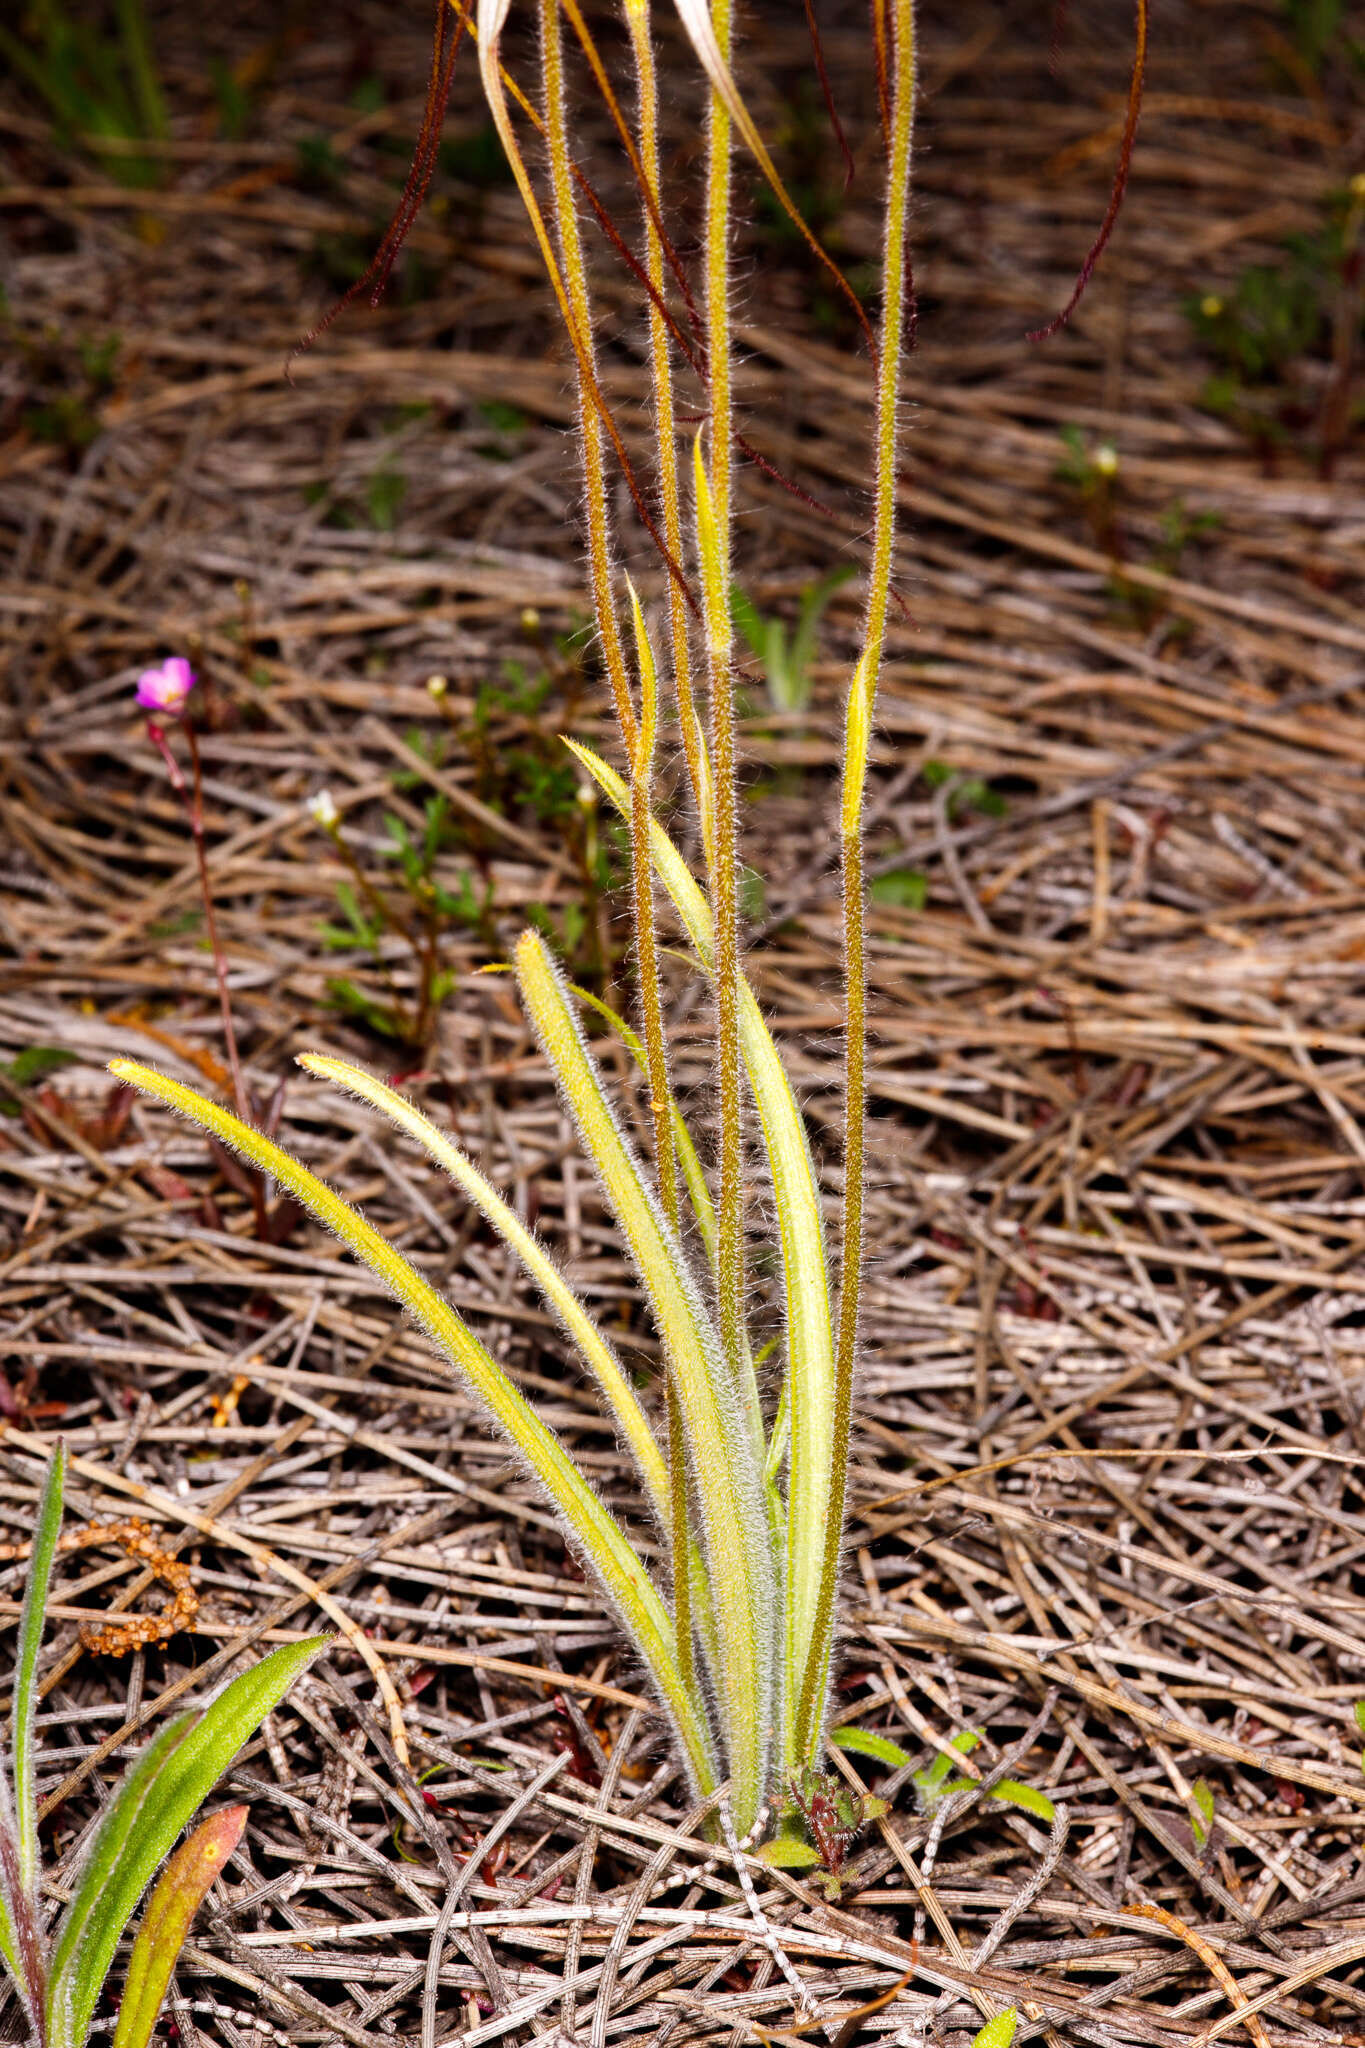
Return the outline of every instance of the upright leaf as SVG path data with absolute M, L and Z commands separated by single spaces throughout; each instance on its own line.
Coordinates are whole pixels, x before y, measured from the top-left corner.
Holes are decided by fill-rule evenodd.
M 740 978 L 739 1042 L 757 1107 L 778 1218 L 786 1308 L 789 1463 L 781 1715 L 784 1766 L 789 1770 L 811 1760 L 822 1731 L 815 1730 L 806 1755 L 797 1753 L 795 1719 L 797 1693 L 814 1641 L 824 1555 L 834 1436 L 834 1343 L 821 1203 L 805 1125 L 775 1046 L 747 980 Z M 712 972 L 713 928 L 707 900 L 672 841 L 656 819 L 650 842 L 656 870 L 684 925 L 704 971 Z M 624 817 L 629 814 L 629 795 L 621 778 L 591 750 L 570 740 L 570 748 Z M 827 1665 L 832 1641 L 827 1629 L 820 1653 Z M 743 1390 L 755 1409 L 758 1391 L 752 1382 Z
M 71 2038 L 65 2028 L 65 2014 L 53 2002 L 56 1985 L 64 1985 L 62 1996 L 68 2003 L 72 1963 L 81 1942 L 98 1909 L 136 1825 L 151 1785 L 173 1749 L 185 1738 L 196 1716 L 188 1711 L 166 1725 L 131 1764 L 93 1836 L 79 1871 L 75 1890 L 58 1924 L 51 1964 L 48 1997 L 48 2029 L 52 2042 Z
M 173 1107 L 273 1177 L 374 1271 L 421 1325 L 455 1371 L 468 1384 L 523 1459 L 561 1517 L 568 1534 L 595 1573 L 609 1601 L 646 1665 L 671 1717 L 696 1789 L 708 1793 L 717 1781 L 709 1732 L 700 1705 L 681 1682 L 669 1616 L 635 1549 L 551 1432 L 455 1311 L 361 1215 L 282 1148 L 207 1099 L 138 1063 L 121 1060 L 110 1063 L 114 1075 Z
M 248 1807 L 240 1805 L 222 1810 L 201 1823 L 170 1860 L 148 1903 L 125 1976 L 112 2048 L 145 2048 L 157 2019 L 175 1963 L 187 1937 L 195 1912 L 240 1840 L 247 1821 Z
M 734 1794 L 736 1826 L 748 1831 L 766 1790 L 771 1720 L 776 1591 L 762 1495 L 760 1460 L 744 1410 L 737 1399 L 719 1345 L 673 1233 L 616 1121 L 556 969 L 539 934 L 526 932 L 517 946 L 516 962 L 521 996 L 612 1205 L 651 1301 L 681 1405 L 699 1508 L 719 1641 L 721 1669 L 715 1674 Z

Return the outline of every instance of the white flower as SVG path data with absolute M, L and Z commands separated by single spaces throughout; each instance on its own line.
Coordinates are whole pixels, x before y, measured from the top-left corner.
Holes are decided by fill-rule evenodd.
M 318 792 L 310 799 L 308 807 L 314 821 L 321 829 L 329 832 L 335 829 L 339 820 L 339 812 L 330 791 L 324 788 Z

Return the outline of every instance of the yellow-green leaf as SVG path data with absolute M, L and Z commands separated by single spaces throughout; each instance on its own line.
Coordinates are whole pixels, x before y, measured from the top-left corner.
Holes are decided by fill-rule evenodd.
M 569 1536 L 588 1562 L 655 1682 L 677 1730 L 697 1790 L 711 1791 L 717 1781 L 709 1734 L 699 1705 L 683 1684 L 678 1670 L 670 1618 L 637 1553 L 559 1442 L 447 1301 L 353 1208 L 278 1145 L 205 1098 L 152 1070 L 128 1060 L 111 1062 L 111 1073 L 182 1113 L 275 1179 L 375 1272 L 426 1331 L 445 1358 L 481 1400 L 498 1428 L 507 1435 L 561 1516 Z
M 146 2048 L 162 2004 L 174 1965 L 187 1937 L 195 1912 L 240 1840 L 247 1821 L 248 1807 L 240 1805 L 222 1810 L 205 1820 L 172 1856 L 148 1903 L 130 1958 L 119 2007 L 112 2048 Z

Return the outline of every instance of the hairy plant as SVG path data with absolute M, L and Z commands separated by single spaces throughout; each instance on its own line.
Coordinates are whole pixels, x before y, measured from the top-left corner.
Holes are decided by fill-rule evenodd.
M 667 1571 L 655 1571 L 553 1433 L 452 1307 L 355 1209 L 261 1133 L 174 1081 L 122 1060 L 116 1074 L 194 1120 L 278 1182 L 381 1276 L 485 1408 L 556 1509 L 566 1538 L 609 1600 L 668 1717 L 694 1791 L 709 1795 L 726 1781 L 738 1830 L 755 1830 L 774 1795 L 809 1811 L 818 1800 L 833 1665 L 864 1247 L 865 1110 L 864 793 L 892 588 L 901 374 L 910 307 L 908 234 L 916 69 L 914 0 L 881 0 L 873 7 L 886 165 L 879 333 L 797 211 L 740 93 L 732 66 L 732 0 L 673 0 L 707 94 L 699 287 L 695 300 L 669 231 L 658 140 L 655 44 L 648 0 L 621 0 L 636 96 L 631 125 L 578 0 L 531 0 L 539 32 L 539 99 L 514 84 L 500 54 L 512 0 L 451 0 L 460 35 L 475 40 L 485 96 L 554 292 L 576 373 L 587 558 L 600 656 L 617 719 L 620 766 L 572 743 L 577 762 L 611 802 L 628 832 L 639 1032 L 630 1036 L 647 1076 L 653 1159 L 647 1164 L 619 1122 L 565 981 L 539 932 L 525 931 L 514 951 L 520 997 L 596 1171 L 659 1335 L 664 1368 L 662 1413 L 650 1416 L 611 1347 L 544 1250 L 474 1164 L 408 1100 L 343 1059 L 310 1053 L 300 1064 L 375 1107 L 428 1152 L 509 1246 L 552 1308 L 612 1415 L 652 1510 Z M 843 873 L 845 1028 L 844 1190 L 839 1271 L 833 1270 L 804 1119 L 743 967 L 732 550 L 739 439 L 733 395 L 732 196 L 739 147 L 754 160 L 776 204 L 853 307 L 872 358 L 871 533 L 860 648 L 847 686 L 838 833 Z M 584 244 L 585 200 L 646 297 L 654 404 L 655 476 L 638 477 L 599 380 L 591 270 Z M 715 1046 L 710 1124 L 716 1135 L 714 1196 L 671 1086 L 656 920 L 663 895 L 712 994 Z M 580 59 L 615 127 L 640 199 L 643 257 L 630 250 L 575 159 L 568 76 Z M 777 1398 L 760 1383 L 748 1319 L 751 1225 L 745 1201 L 747 1155 L 760 1146 L 771 1186 L 783 1325 Z M 617 569 L 618 474 L 666 576 L 667 661 L 658 660 L 642 606 Z M 702 848 L 696 874 L 655 812 L 654 757 L 673 717 Z M 673 376 L 681 358 L 705 386 L 705 427 L 681 460 Z M 431 106 L 411 187 L 420 186 L 453 55 L 438 21 Z
M 329 1639 L 321 1636 L 279 1648 L 227 1685 L 204 1709 L 179 1715 L 133 1760 L 100 1818 L 69 1881 L 69 1901 L 50 1927 L 43 1922 L 35 1741 L 38 1667 L 50 1578 L 61 1535 L 66 1455 L 60 1448 L 49 1462 L 32 1547 L 13 1674 L 8 1772 L 0 1772 L 0 1956 L 15 1987 L 36 2048 L 83 2048 L 118 1947 L 153 1875 L 235 1756 Z M 171 1860 L 149 1904 L 129 1960 L 115 2037 L 116 2048 L 145 2048 L 195 1911 L 243 1833 L 246 1808 L 223 1809 L 200 1824 Z

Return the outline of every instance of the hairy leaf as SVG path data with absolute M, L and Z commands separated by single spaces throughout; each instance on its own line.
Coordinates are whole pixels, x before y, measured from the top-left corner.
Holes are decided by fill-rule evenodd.
M 328 1055 L 304 1053 L 297 1062 L 308 1074 L 331 1082 L 372 1105 L 415 1139 L 459 1186 L 518 1257 L 560 1319 L 596 1379 L 631 1452 L 651 1498 L 661 1529 L 668 1526 L 668 1482 L 664 1461 L 644 1415 L 615 1354 L 539 1241 L 460 1149 L 443 1132 L 401 1095 L 354 1064 Z
M 830 1739 L 842 1750 L 874 1759 L 893 1769 L 899 1769 L 912 1761 L 911 1757 L 890 1739 L 873 1731 L 846 1725 L 833 1729 Z
M 994 2016 L 974 2037 L 972 2048 L 1011 2048 L 1018 2022 L 1018 2010 L 1011 2007 Z
M 361 1215 L 279 1146 L 192 1090 L 136 1063 L 119 1060 L 110 1066 L 117 1076 L 181 1112 L 276 1179 L 379 1276 L 425 1330 L 455 1371 L 476 1393 L 497 1426 L 505 1432 L 561 1516 L 568 1535 L 589 1564 L 651 1674 L 677 1730 L 696 1787 L 707 1792 L 717 1783 L 709 1733 L 699 1705 L 680 1680 L 670 1619 L 636 1551 L 559 1442 L 451 1306 L 422 1277 Z
M 814 1846 L 800 1837 L 779 1836 L 759 1846 L 753 1853 L 756 1858 L 776 1868 L 795 1869 L 807 1869 L 818 1865 L 822 1859 Z
M 775 1589 L 758 1460 L 745 1416 L 733 1393 L 719 1344 L 670 1227 L 615 1119 L 553 961 L 539 935 L 528 931 L 517 946 L 516 963 L 522 998 L 602 1181 L 650 1298 L 676 1384 L 686 1430 L 699 1506 L 722 1666 L 715 1674 L 730 1771 L 735 1781 L 736 1825 L 748 1830 L 766 1788 L 775 1620 Z
M 782 1717 L 784 1763 L 788 1770 L 812 1759 L 795 1754 L 796 1693 L 809 1655 L 816 1653 L 827 1667 L 833 1640 L 814 1645 L 831 1478 L 834 1410 L 833 1333 L 821 1204 L 805 1125 L 777 1051 L 749 985 L 741 977 L 739 1023 L 741 1048 L 758 1112 L 777 1210 L 787 1314 L 789 1463 Z M 667 833 L 656 821 L 650 838 L 656 870 L 681 919 L 704 970 L 711 972 L 713 953 L 712 918 L 705 897 Z M 629 815 L 629 795 L 621 778 L 590 749 L 569 741 L 575 755 L 624 817 Z M 745 1396 L 757 1403 L 756 1384 Z M 823 1733 L 814 1731 L 812 1751 Z

